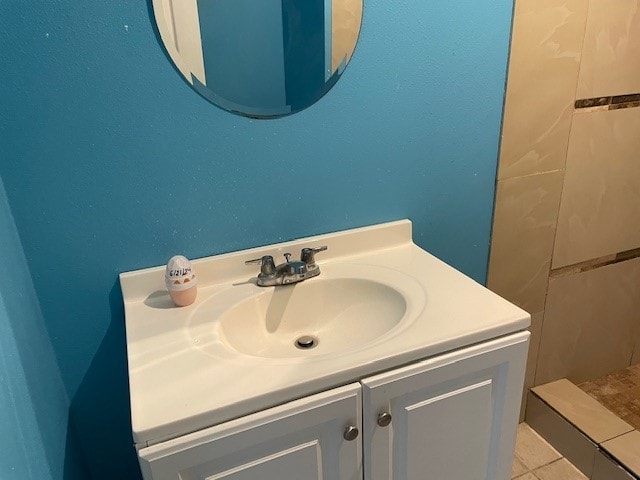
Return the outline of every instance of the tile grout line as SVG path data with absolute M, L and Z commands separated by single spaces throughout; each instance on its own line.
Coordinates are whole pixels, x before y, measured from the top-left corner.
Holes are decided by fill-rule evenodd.
M 541 469 L 564 460 L 571 464 L 563 455 L 561 457 L 548 462 L 533 469 L 529 470 L 529 469 L 525 472 L 517 476 L 512 478 L 511 480 L 516 480 L 520 479 L 529 474 L 534 476 L 538 480 L 541 478 L 537 476 L 535 472 Z M 571 465 L 577 468 L 572 463 Z M 584 475 L 581 471 L 580 474 Z
M 536 478 L 540 478 L 534 473 L 537 471 L 552 464 L 560 462 L 564 460 L 569 463 L 571 463 L 563 456 L 560 457 L 562 458 L 559 458 L 545 465 L 538 467 L 531 472 Z M 571 465 L 575 468 L 576 468 L 572 463 Z
M 611 462 L 615 464 L 632 478 L 638 478 L 638 474 L 633 472 L 630 468 L 623 464 L 614 456 L 605 449 L 599 449 L 600 453 L 606 457 Z
M 623 436 L 633 432 L 634 431 L 638 431 L 637 429 L 633 428 L 633 429 L 623 433 L 614 436 L 596 444 L 598 447 L 602 447 L 606 452 L 606 447 L 603 447 L 603 444 L 607 442 Z M 611 412 L 614 413 L 619 419 L 620 417 L 615 412 Z
M 620 460 L 612 453 L 608 449 L 601 444 L 629 434 L 633 432 L 638 432 L 638 430 L 634 428 L 633 430 L 624 433 L 613 437 L 603 442 L 597 444 L 598 450 L 602 453 L 600 454 L 606 455 L 609 459 L 631 475 L 636 478 L 640 477 L 640 472 L 636 472 L 629 466 L 625 464 Z

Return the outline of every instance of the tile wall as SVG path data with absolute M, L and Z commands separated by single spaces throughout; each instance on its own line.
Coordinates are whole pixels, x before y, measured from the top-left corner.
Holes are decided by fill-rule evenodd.
M 498 179 L 488 282 L 489 288 L 532 313 L 532 338 L 525 388 L 565 377 L 579 383 L 640 361 L 640 94 L 640 0 L 516 0 Z

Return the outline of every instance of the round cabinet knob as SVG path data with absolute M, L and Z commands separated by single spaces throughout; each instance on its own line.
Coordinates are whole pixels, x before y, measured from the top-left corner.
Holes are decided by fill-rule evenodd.
M 356 439 L 359 435 L 359 431 L 357 427 L 350 425 L 346 427 L 346 428 L 343 435 L 344 439 L 348 441 L 352 441 Z
M 392 417 L 390 413 L 385 412 L 378 414 L 377 420 L 377 424 L 381 427 L 386 427 L 391 423 L 392 419 Z

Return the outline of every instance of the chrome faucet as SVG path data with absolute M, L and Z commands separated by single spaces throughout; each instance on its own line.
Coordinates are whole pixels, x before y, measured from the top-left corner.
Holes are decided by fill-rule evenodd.
M 262 256 L 261 258 L 250 260 L 245 262 L 246 265 L 258 264 L 262 266 L 257 279 L 257 285 L 262 287 L 283 285 L 300 282 L 309 278 L 315 277 L 321 273 L 319 267 L 315 261 L 315 254 L 319 252 L 327 250 L 326 246 L 312 248 L 303 248 L 301 252 L 301 257 L 299 261 L 291 261 L 291 253 L 284 253 L 285 262 L 276 267 L 273 256 L 269 255 Z

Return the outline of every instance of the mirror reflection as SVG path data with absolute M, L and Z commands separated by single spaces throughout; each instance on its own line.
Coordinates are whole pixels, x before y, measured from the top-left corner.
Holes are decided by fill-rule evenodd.
M 315 103 L 336 83 L 352 56 L 360 29 L 362 17 L 362 0 L 153 0 L 153 7 L 159 31 L 165 47 L 178 70 L 197 92 L 221 108 L 243 115 L 258 118 L 279 117 L 297 112 Z

